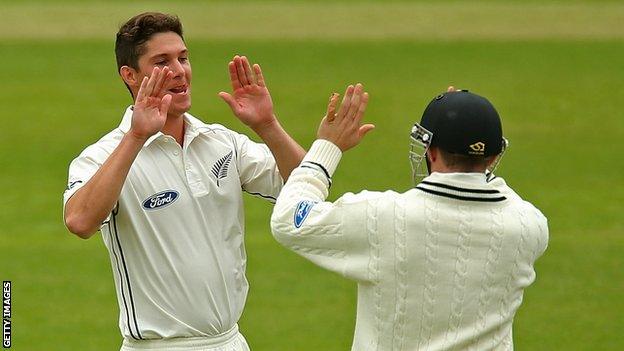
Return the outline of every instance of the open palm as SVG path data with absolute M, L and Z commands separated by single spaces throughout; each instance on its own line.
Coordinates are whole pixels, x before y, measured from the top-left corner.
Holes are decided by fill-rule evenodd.
M 260 66 L 256 64 L 253 65 L 253 72 L 248 60 L 245 56 L 235 56 L 233 60 L 228 65 L 232 87 L 232 94 L 224 92 L 218 94 L 230 107 L 235 115 L 244 123 L 252 128 L 271 122 L 275 119 L 272 100 L 269 92 L 266 86 Z
M 132 128 L 133 133 L 141 138 L 145 139 L 161 130 L 166 121 L 168 108 L 172 98 L 169 94 L 163 96 L 163 92 L 168 83 L 171 79 L 172 75 L 167 67 L 161 70 L 157 66 L 153 71 L 150 77 L 144 77 L 136 98 L 133 109 Z

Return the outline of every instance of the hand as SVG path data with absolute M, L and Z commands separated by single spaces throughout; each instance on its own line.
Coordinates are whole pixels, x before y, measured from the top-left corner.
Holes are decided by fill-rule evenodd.
M 461 89 L 457 89 L 453 86 L 449 86 L 447 89 L 447 92 L 454 92 L 461 91 Z
M 244 123 L 256 131 L 260 128 L 270 125 L 276 121 L 273 109 L 273 105 L 270 94 L 265 84 L 264 78 L 260 67 L 257 63 L 253 65 L 253 72 L 248 60 L 245 56 L 239 57 L 237 54 L 228 65 L 232 87 L 232 94 L 220 91 L 219 95 L 230 107 L 235 115 Z
M 144 77 L 138 92 L 134 105 L 130 133 L 140 140 L 146 140 L 151 136 L 155 134 L 162 129 L 166 121 L 168 109 L 171 102 L 172 96 L 168 94 L 162 95 L 174 75 L 167 66 L 162 69 L 155 66 L 150 77 Z
M 364 92 L 362 84 L 358 83 L 355 87 L 350 84 L 347 88 L 338 112 L 336 110 L 339 94 L 333 92 L 329 102 L 326 115 L 322 120 L 317 135 L 318 138 L 327 140 L 339 147 L 342 153 L 357 145 L 368 132 L 372 130 L 375 126 L 371 124 L 361 124 L 362 119 L 368 102 L 368 93 Z

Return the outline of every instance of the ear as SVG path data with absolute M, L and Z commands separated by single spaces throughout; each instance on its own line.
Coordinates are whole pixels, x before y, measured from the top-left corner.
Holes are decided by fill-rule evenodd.
M 439 156 L 438 149 L 435 147 L 429 147 L 426 154 L 428 159 L 431 163 L 435 162 L 438 158 Z
M 125 65 L 120 68 L 119 73 L 122 78 L 127 85 L 132 88 L 137 88 L 140 84 L 140 78 L 138 72 L 134 69 L 128 66 Z

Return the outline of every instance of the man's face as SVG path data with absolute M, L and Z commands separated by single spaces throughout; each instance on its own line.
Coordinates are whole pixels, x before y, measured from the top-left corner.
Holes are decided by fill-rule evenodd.
M 145 53 L 139 58 L 138 65 L 139 85 L 144 76 L 149 76 L 155 66 L 162 68 L 166 66 L 173 72 L 173 78 L 168 86 L 164 88 L 164 94 L 169 94 L 173 97 L 169 109 L 168 114 L 174 116 L 179 116 L 188 111 L 191 106 L 191 77 L 192 75 L 190 62 L 188 56 L 188 51 L 183 40 L 177 33 L 171 32 L 155 33 L 145 44 Z M 135 90 L 138 91 L 138 85 Z

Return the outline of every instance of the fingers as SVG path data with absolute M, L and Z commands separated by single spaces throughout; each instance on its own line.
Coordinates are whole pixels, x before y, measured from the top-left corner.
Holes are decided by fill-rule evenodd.
M 236 72 L 239 80 L 242 86 L 249 85 L 250 83 L 245 73 L 245 69 L 243 66 L 243 61 L 241 57 L 237 55 L 234 58 L 234 62 L 236 66 Z
M 161 71 L 159 67 L 154 67 L 154 68 L 146 86 L 145 96 L 152 96 L 156 82 L 159 78 L 159 74 Z
M 346 89 L 341 105 L 336 115 L 336 120 L 340 121 L 341 120 L 343 119 L 346 113 L 350 107 L 351 101 L 351 99 L 353 95 L 354 90 L 354 86 L 353 85 L 349 85 Z
M 157 78 L 156 77 L 157 81 L 155 85 L 154 90 L 152 94 L 154 96 L 160 96 L 163 92 L 163 88 L 168 86 L 173 76 L 173 73 L 166 65 L 160 72 Z
M 234 61 L 230 61 L 228 65 L 228 68 L 231 82 L 233 91 L 234 90 L 236 90 L 242 87 L 242 85 L 238 77 L 236 65 Z
M 170 94 L 166 94 L 162 99 L 159 108 L 161 117 L 162 116 L 166 116 L 168 112 L 169 107 L 172 100 L 172 96 Z
M 458 90 L 453 86 L 452 85 L 447 88 L 447 92 L 454 92 Z
M 140 101 L 148 97 L 156 97 L 161 95 L 164 87 L 168 85 L 173 76 L 173 74 L 168 67 L 165 66 L 164 68 L 154 67 L 150 76 L 148 77 L 144 77 L 141 83 L 141 85 L 137 94 L 137 101 Z
M 376 127 L 372 124 L 366 124 L 362 126 L 359 129 L 358 133 L 359 139 L 361 139 L 369 132 L 371 131 Z
M 244 56 L 240 56 L 236 55 L 233 59 L 229 66 L 230 76 L 234 90 L 244 86 L 257 84 L 261 86 L 265 86 L 265 83 L 260 66 L 256 64 L 253 67 L 253 71 L 248 59 Z
M 149 80 L 147 76 L 145 76 L 142 81 L 138 92 L 137 95 L 136 100 L 137 102 L 142 100 L 145 98 L 146 94 L 145 92 L 148 81 Z
M 354 118 L 356 115 L 360 106 L 360 102 L 362 98 L 363 90 L 363 85 L 359 83 L 355 85 L 355 86 L 351 100 L 351 103 L 348 110 L 346 114 L 346 117 L 350 118 Z
M 338 102 L 339 94 L 337 93 L 332 93 L 329 101 L 326 113 L 326 118 L 328 122 L 332 122 L 335 119 L 336 115 L 336 107 Z
M 364 92 L 362 95 L 362 97 L 359 105 L 354 118 L 354 121 L 359 125 L 362 119 L 366 109 L 368 103 L 369 97 L 368 93 Z
M 265 82 L 260 65 L 256 64 L 254 64 L 253 67 L 255 75 L 257 80 L 257 84 L 260 86 L 265 87 Z
M 249 84 L 254 84 L 256 83 L 252 71 L 250 64 L 246 56 L 242 56 L 241 59 L 246 77 Z

